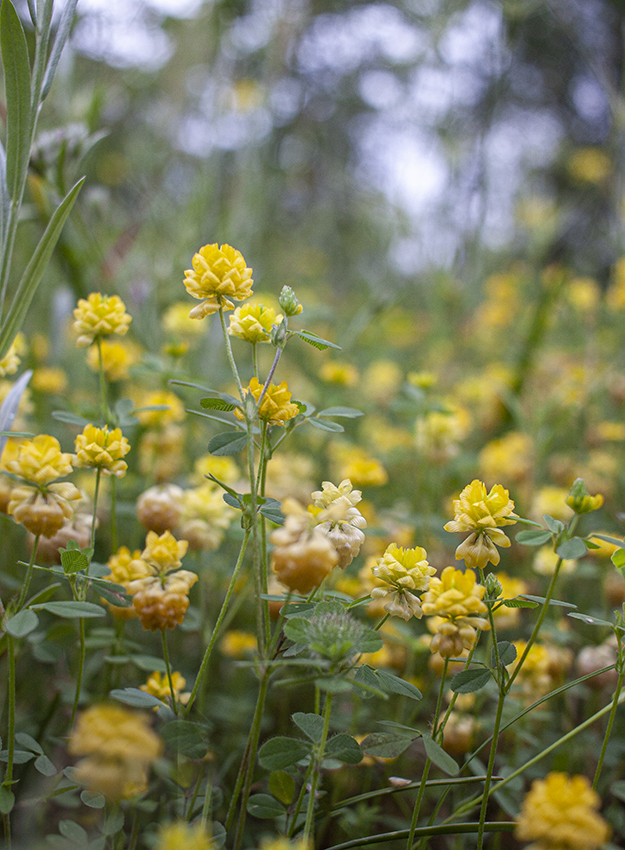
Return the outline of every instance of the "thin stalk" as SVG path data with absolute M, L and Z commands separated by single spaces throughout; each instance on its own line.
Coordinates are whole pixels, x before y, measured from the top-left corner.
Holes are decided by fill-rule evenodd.
M 226 824 L 226 830 L 231 827 L 238 797 L 242 787 L 240 812 L 234 846 L 234 850 L 239 850 L 243 836 L 243 832 L 246 818 L 247 804 L 249 798 L 256 759 L 264 708 L 271 670 L 267 668 L 264 673 L 260 683 L 259 693 L 247 747 L 244 756 L 232 800 Z
M 188 702 L 186 706 L 186 713 L 188 714 L 196 698 L 207 671 L 211 654 L 218 636 L 220 628 L 227 611 L 243 561 L 249 537 L 249 531 L 246 530 L 241 546 L 235 567 L 220 611 L 209 643 L 205 651 L 197 677 Z
M 602 769 L 603 763 L 615 718 L 624 678 L 625 678 L 625 664 L 623 664 L 623 658 L 619 659 L 621 669 L 618 678 L 606 729 L 592 786 L 593 790 L 596 790 Z M 620 649 L 618 654 L 622 655 L 622 650 Z
M 187 821 L 190 821 L 193 813 L 199 792 L 203 777 L 203 773 L 200 772 L 196 781 L 193 793 L 190 801 L 185 811 L 185 817 Z
M 352 839 L 337 845 L 333 845 L 327 850 L 351 850 L 351 848 L 359 848 L 375 844 L 382 844 L 405 838 L 408 834 L 408 829 L 403 829 L 362 838 Z M 446 835 L 469 834 L 476 832 L 478 825 L 470 822 L 451 825 L 441 825 L 420 827 L 415 832 L 415 837 L 424 837 L 436 835 Z M 497 822 L 490 822 L 485 825 L 485 832 L 513 832 L 516 828 L 515 821 L 499 821 Z
M 257 344 L 252 342 L 252 355 L 253 369 L 254 375 L 257 379 L 259 376 L 258 358 L 257 349 Z
M 207 776 L 207 782 L 203 804 L 201 816 L 201 823 L 204 827 L 211 814 L 212 790 L 212 784 L 208 780 Z
M 103 360 L 102 343 L 102 337 L 98 335 L 97 340 L 98 356 L 100 392 L 101 398 L 101 406 L 103 422 L 106 426 L 108 422 L 109 414 L 107 395 L 106 379 Z
M 256 491 L 261 498 L 265 498 L 265 491 L 267 460 L 267 437 L 268 427 L 266 422 L 261 421 L 261 430 L 260 456 L 258 473 L 256 481 Z M 265 518 L 259 511 L 258 518 L 260 526 L 260 580 L 263 596 L 268 594 L 268 570 L 266 528 Z M 265 647 L 271 642 L 271 630 L 269 604 L 268 599 L 263 599 L 263 616 L 265 628 Z
M 222 306 L 220 305 L 219 310 L 219 314 L 225 345 L 227 357 L 231 370 L 235 379 L 241 400 L 244 401 L 245 396 L 243 388 L 232 350 L 230 338 L 226 328 L 225 319 Z
M 7 764 L 4 784 L 9 790 L 13 777 L 14 754 L 15 744 L 15 714 L 16 692 L 15 657 L 15 644 L 14 639 L 11 635 L 7 633 L 8 665 L 8 721 Z
M 493 651 L 497 681 L 499 682 L 502 672 L 500 661 L 497 637 L 495 623 L 492 609 L 492 605 L 487 603 L 488 620 L 490 625 L 491 639 Z M 480 580 L 483 587 L 486 583 L 483 567 L 479 566 Z
M 374 630 L 380 630 L 383 625 L 387 622 L 391 615 L 390 613 L 386 613 L 377 624 L 374 628 Z
M 454 692 L 451 699 L 443 719 L 437 729 L 437 734 L 440 742 L 444 733 L 445 728 L 452 712 L 459 694 Z M 467 656 L 463 671 L 469 668 L 473 658 L 478 643 L 480 632 L 478 632 L 477 638 Z
M 256 403 L 257 410 L 259 410 L 261 404 L 268 389 L 276 369 L 282 353 L 282 349 L 278 348 L 271 367 L 266 379 L 264 382 L 262 391 Z
M 79 622 L 80 652 L 79 659 L 79 665 L 77 678 L 75 695 L 70 722 L 70 729 L 73 728 L 79 703 L 86 655 L 85 630 L 85 618 L 80 617 Z
M 422 802 L 425 792 L 428 777 L 432 761 L 428 757 L 425 762 L 418 793 L 413 810 L 406 848 L 406 850 L 411 850 L 413 845 Z M 432 730 L 432 738 L 435 739 L 437 730 L 437 725 L 443 698 L 445 682 L 449 663 L 449 659 L 445 658 L 437 700 Z
M 291 838 L 295 831 L 298 817 L 300 813 L 307 788 L 309 778 L 312 768 L 312 760 L 311 760 L 306 770 L 298 798 L 293 812 L 290 826 L 288 830 L 288 837 Z
M 162 629 L 161 632 L 163 656 L 165 662 L 172 704 L 172 708 L 175 714 L 178 715 L 178 704 L 173 683 L 172 671 L 166 634 L 166 630 Z
M 131 835 L 128 850 L 136 850 L 137 845 L 139 836 L 139 821 L 138 812 L 135 808 L 133 815 L 133 819 Z
M 118 547 L 117 512 L 117 478 L 114 474 L 111 478 L 111 501 L 110 524 L 111 546 L 113 553 L 117 553 Z
M 493 732 L 493 736 L 487 769 L 481 808 L 480 810 L 478 836 L 477 843 L 477 850 L 482 850 L 484 835 L 484 827 L 486 820 L 486 812 L 488 803 L 489 793 L 497 748 L 504 703 L 506 694 L 506 690 L 503 683 L 500 688 Z
M 40 537 L 38 534 L 35 538 L 27 571 L 17 604 L 16 612 L 21 610 L 23 608 L 31 581 L 32 575 L 37 554 Z
M 99 466 L 96 471 L 96 476 L 94 494 L 93 514 L 92 518 L 90 542 L 91 549 L 95 547 L 96 528 L 97 520 L 97 509 L 100 485 L 102 469 Z
M 252 558 L 256 592 L 256 625 L 258 648 L 261 658 L 265 658 L 265 608 L 262 597 L 264 592 L 262 580 L 258 528 L 258 505 L 256 485 L 256 476 L 254 462 L 254 453 L 253 420 L 246 418 L 247 434 L 248 475 L 250 483 L 250 519 L 252 535 L 252 548 L 253 554 Z
M 313 770 L 310 788 L 306 819 L 304 827 L 303 842 L 305 845 L 309 843 L 312 835 L 314 839 L 314 829 L 313 824 L 316 793 L 321 773 L 321 767 L 324 755 L 329 729 L 333 694 L 328 691 L 325 702 L 323 718 L 324 722 L 321 738 L 318 747 Z

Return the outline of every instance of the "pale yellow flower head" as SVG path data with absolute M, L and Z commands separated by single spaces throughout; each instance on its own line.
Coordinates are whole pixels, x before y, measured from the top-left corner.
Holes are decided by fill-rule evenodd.
M 107 381 L 113 382 L 128 379 L 130 367 L 141 361 L 142 348 L 132 341 L 114 341 L 102 339 L 101 343 L 102 355 L 102 365 Z M 87 352 L 87 365 L 93 372 L 99 372 L 99 355 L 97 346 L 91 346 Z
M 165 390 L 155 390 L 142 394 L 137 401 L 137 408 L 164 407 L 168 409 L 154 410 L 139 410 L 136 415 L 142 425 L 152 427 L 165 426 L 182 421 L 185 417 L 185 411 L 183 403 L 175 393 Z
M 344 500 L 350 504 L 347 506 L 355 507 L 362 499 L 362 494 L 360 490 L 354 490 L 351 480 L 347 478 L 340 482 L 338 486 L 328 481 L 322 482 L 322 490 L 311 492 L 311 499 L 314 506 L 320 508 L 328 508 L 330 504 L 338 500 Z
M 486 614 L 488 609 L 482 600 L 486 589 L 477 583 L 474 571 L 469 569 L 464 572 L 447 566 L 439 577 L 431 577 L 429 588 L 422 597 L 422 608 L 425 615 L 432 618 L 428 623 L 428 628 L 435 633 L 430 645 L 431 652 L 437 652 L 443 657 L 451 657 L 460 656 L 465 648 L 470 649 L 476 640 L 476 629 L 489 629 L 488 621 L 479 615 Z
M 317 530 L 322 532 L 333 545 L 339 556 L 339 565 L 343 570 L 357 556 L 365 538 L 363 530 L 367 525 L 366 519 L 355 506 L 361 499 L 361 491 L 353 490 L 351 480 L 345 479 L 337 486 L 329 482 L 323 482 L 321 491 L 316 491 L 311 494 L 314 503 L 307 509 L 314 518 Z
M 571 776 L 564 773 L 552 771 L 542 780 L 535 780 L 524 799 L 521 812 L 517 820 L 516 838 L 521 841 L 532 841 L 532 850 L 598 850 L 608 839 L 611 831 L 609 825 L 598 812 L 601 802 L 597 793 L 592 790 L 589 780 L 583 775 Z
M 469 536 L 458 546 L 455 555 L 457 560 L 464 559 L 468 567 L 484 568 L 489 561 L 496 565 L 500 562 L 500 556 L 496 546 L 507 548 L 511 545 L 510 540 L 499 528 L 517 522 L 513 513 L 514 503 L 509 497 L 509 492 L 500 485 L 494 485 L 488 494 L 484 483 L 476 479 L 464 488 L 459 497 L 454 503 L 455 519 L 445 524 L 444 529 L 450 532 L 470 532 Z
M 77 435 L 75 442 L 75 453 L 74 462 L 77 467 L 88 467 L 101 470 L 105 475 L 113 476 L 120 478 L 126 474 L 127 465 L 123 458 L 130 450 L 130 445 L 127 439 L 123 437 L 120 427 L 109 431 L 108 427 L 98 428 L 91 424 L 84 426 L 82 434 Z
M 80 299 L 77 306 L 74 310 L 74 320 L 73 328 L 77 336 L 76 343 L 78 347 L 85 347 L 90 345 L 99 338 L 113 334 L 124 335 L 127 331 L 132 317 L 125 312 L 125 305 L 118 295 L 104 296 L 100 293 L 91 293 L 87 300 Z
M 351 387 L 356 386 L 359 380 L 359 373 L 355 366 L 350 363 L 343 361 L 334 361 L 328 360 L 323 363 L 320 368 L 319 373 L 320 379 L 327 383 Z
M 204 331 L 204 327 L 189 317 L 189 308 L 187 302 L 174 302 L 165 312 L 162 319 L 162 325 L 165 331 L 185 337 L 191 338 L 203 335 Z
M 388 613 L 398 616 L 407 621 L 413 616 L 420 619 L 423 613 L 417 593 L 425 591 L 429 587 L 430 577 L 436 575 L 436 569 L 429 565 L 425 549 L 418 547 L 406 549 L 391 543 L 372 570 L 374 576 L 384 582 L 386 586 L 374 587 L 371 591 L 372 598 L 389 598 L 384 608 Z
M 49 484 L 41 488 L 34 485 L 21 485 L 11 488 L 6 512 L 18 523 L 23 524 L 28 531 L 35 535 L 42 535 L 47 538 L 54 537 L 68 521 L 72 519 L 74 512 L 74 502 L 81 502 L 82 494 L 71 482 L 62 482 Z
M 282 503 L 282 510 L 286 518 L 283 526 L 274 530 L 270 538 L 274 548 L 272 554 L 271 567 L 278 580 L 286 587 L 305 596 L 322 583 L 339 561 L 339 555 L 327 536 L 317 530 L 314 526 L 314 521 L 310 514 L 294 500 L 288 499 Z
M 491 481 L 502 477 L 514 481 L 522 481 L 527 478 L 532 469 L 534 453 L 532 441 L 528 435 L 521 432 L 512 431 L 500 438 L 489 442 L 480 453 L 478 461 L 480 472 L 486 481 Z
M 66 374 L 63 369 L 56 367 L 43 367 L 35 370 L 32 377 L 31 382 L 31 387 L 39 392 L 54 395 L 62 394 L 66 390 L 68 383 L 68 379 Z
M 144 629 L 154 631 L 159 630 L 172 629 L 183 622 L 185 614 L 189 606 L 188 593 L 198 579 L 197 574 L 186 570 L 179 570 L 168 575 L 150 576 L 130 582 L 128 586 L 128 592 L 133 595 L 133 605 Z
M 228 333 L 250 343 L 267 343 L 271 341 L 271 331 L 273 326 L 279 324 L 284 316 L 277 314 L 274 309 L 261 303 L 249 303 L 235 309 L 229 320 Z
M 20 356 L 23 352 L 25 347 L 25 342 L 22 334 L 18 334 L 15 339 L 6 355 L 0 359 L 0 378 L 3 378 L 16 372 L 20 364 L 21 360 Z
M 141 560 L 141 550 L 130 551 L 127 546 L 121 546 L 117 552 L 110 556 L 106 564 L 110 571 L 109 575 L 104 577 L 111 581 L 124 586 L 129 582 L 136 579 L 150 574 L 149 568 L 145 562 Z
M 72 454 L 61 452 L 58 440 L 50 435 L 38 435 L 32 440 L 20 444 L 17 458 L 8 462 L 6 466 L 7 471 L 34 484 L 44 486 L 57 479 L 72 474 Z
M 384 486 L 388 481 L 388 475 L 383 465 L 377 458 L 373 457 L 360 447 L 355 446 L 342 448 L 341 452 L 337 452 L 339 463 L 339 476 L 343 479 L 350 479 L 356 486 L 367 487 Z
M 214 550 L 218 548 L 223 538 L 223 532 L 229 527 L 235 512 L 223 499 L 223 492 L 210 480 L 197 487 L 184 491 L 180 505 L 180 515 L 175 532 L 188 541 L 191 550 Z
M 154 850 L 208 850 L 213 846 L 207 824 L 198 823 L 190 824 L 185 821 L 178 821 L 160 828 L 157 844 L 154 846 Z
M 187 552 L 188 544 L 187 540 L 176 540 L 169 530 L 159 536 L 153 531 L 149 531 L 146 537 L 146 546 L 141 555 L 142 559 L 152 567 L 158 573 L 163 575 L 170 571 L 178 569 L 182 564 L 182 559 Z
M 200 319 L 218 311 L 220 307 L 224 310 L 230 310 L 235 307 L 230 298 L 241 302 L 252 294 L 252 269 L 247 267 L 241 253 L 225 243 L 220 247 L 215 243 L 203 246 L 192 258 L 192 269 L 185 271 L 184 285 L 188 293 L 198 300 L 202 300 L 201 304 L 191 310 L 189 314 L 191 318 Z
M 87 756 L 76 765 L 77 780 L 91 791 L 101 793 L 111 800 L 123 799 L 141 793 L 147 789 L 147 774 L 150 766 L 163 750 L 159 736 L 150 728 L 148 717 L 120 706 L 104 704 L 92 706 L 80 714 L 69 741 L 68 750 L 72 755 Z
M 166 702 L 171 696 L 171 691 L 168 677 L 166 673 L 162 673 L 158 671 L 154 671 L 148 678 L 147 682 L 139 687 L 140 689 Z M 190 693 L 186 694 L 182 693 L 186 684 L 185 678 L 175 670 L 172 674 L 172 683 L 176 700 L 184 704 L 189 701 Z
M 194 463 L 194 481 L 197 483 L 205 483 L 207 475 L 212 474 L 221 481 L 227 484 L 232 485 L 240 479 L 241 475 L 240 471 L 236 463 L 231 457 L 226 456 L 220 457 L 207 454 L 199 457 Z
M 222 654 L 232 658 L 241 659 L 257 652 L 257 640 L 255 635 L 249 632 L 238 630 L 229 630 L 220 641 L 219 646 Z
M 268 424 L 284 426 L 287 421 L 295 417 L 299 412 L 299 407 L 290 401 L 291 395 L 286 381 L 282 381 L 279 385 L 270 383 L 262 399 L 258 413 L 259 418 Z M 251 393 L 257 403 L 265 386 L 254 376 L 250 382 L 246 394 Z M 238 419 L 243 419 L 245 415 L 237 408 L 234 412 Z

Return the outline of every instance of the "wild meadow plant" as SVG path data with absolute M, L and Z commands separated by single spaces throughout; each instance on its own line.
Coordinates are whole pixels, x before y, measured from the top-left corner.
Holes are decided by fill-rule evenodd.
M 12 433 L 2 456 L 3 525 L 13 542 L 3 557 L 28 544 L 30 558 L 3 564 L 2 642 L 6 688 L 4 778 L 0 794 L 5 846 L 200 848 L 346 848 L 370 846 L 482 846 L 506 833 L 545 850 L 602 847 L 612 828 L 599 812 L 601 780 L 625 677 L 622 610 L 611 621 L 577 612 L 575 604 L 555 599 L 561 570 L 604 546 L 618 567 L 625 558 L 621 539 L 576 528 L 604 502 L 578 478 L 554 511 L 539 522 L 519 516 L 505 486 L 473 480 L 455 497 L 445 531 L 462 537 L 455 551 L 456 566 L 434 567 L 424 547 L 407 544 L 405 531 L 376 543 L 358 573 L 347 570 L 366 544 L 372 510 L 348 477 L 303 496 L 273 497 L 272 465 L 300 434 L 336 435 L 362 412 L 349 406 L 317 407 L 294 398 L 286 380 L 280 380 L 286 349 L 303 343 L 321 352 L 337 345 L 297 326 L 304 308 L 287 285 L 275 305 L 262 303 L 252 291 L 252 273 L 238 249 L 212 243 L 196 253 L 183 285 L 201 303 L 175 322 L 177 328 L 216 317 L 230 375 L 226 391 L 205 386 L 179 368 L 193 336 L 166 345 L 169 362 L 153 375 L 161 389 L 130 388 L 137 401 L 120 395 L 116 380 L 131 349 L 113 348 L 133 325 L 120 296 L 93 293 L 75 307 L 72 331 L 77 349 L 87 348 L 86 363 L 97 364 L 99 391 L 53 418 L 76 432 L 71 453 L 51 434 Z M 566 677 L 571 661 L 565 633 L 555 640 L 549 612 L 561 610 L 591 626 L 613 632 L 611 648 L 576 678 Z M 513 545 L 505 530 L 518 523 L 528 526 L 515 537 L 521 546 L 546 547 L 553 555 L 543 596 L 531 595 L 526 581 L 490 571 Z M 593 758 L 594 777 L 543 768 L 550 758 L 607 715 L 602 745 Z M 585 714 L 556 735 L 542 712 L 600 676 L 609 676 L 614 695 L 602 705 L 584 700 Z M 218 428 L 205 453 L 195 457 L 178 390 L 200 399 L 189 411 L 202 428 Z M 19 341 L 0 362 L 4 374 L 18 374 Z M 534 779 L 521 805 L 516 803 L 524 774 Z M 425 653 L 432 659 L 420 676 L 412 672 Z M 512 628 L 523 638 L 503 640 L 500 633 Z M 289 483 L 292 493 L 303 489 L 296 472 Z M 42 819 L 28 817 L 36 805 Z

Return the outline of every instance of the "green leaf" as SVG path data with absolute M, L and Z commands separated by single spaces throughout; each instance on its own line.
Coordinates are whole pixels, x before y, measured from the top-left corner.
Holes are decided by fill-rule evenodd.
M 378 632 L 372 629 L 367 629 L 358 642 L 358 650 L 364 653 L 374 653 L 381 649 L 384 643 L 382 638 Z
M 556 550 L 559 557 L 565 560 L 573 560 L 581 558 L 587 554 L 588 550 L 583 539 L 579 537 L 572 537 L 572 538 L 563 542 Z
M 330 420 L 326 420 L 315 418 L 310 418 L 305 420 L 319 430 L 338 433 L 340 432 L 344 432 L 344 427 Z
M 265 518 L 278 525 L 283 525 L 285 521 L 285 517 L 281 510 L 280 502 L 272 498 L 267 497 L 265 503 L 261 505 L 259 511 Z
M 283 769 L 291 766 L 295 764 L 310 753 L 310 746 L 306 741 L 284 737 L 276 737 L 267 741 L 261 748 L 259 752 L 259 761 L 262 767 L 269 770 Z
M 218 456 L 228 456 L 237 454 L 247 446 L 247 435 L 243 434 L 239 431 L 227 431 L 217 435 L 208 443 L 208 451 L 212 454 Z
M 316 415 L 321 416 L 330 416 L 348 418 L 357 418 L 364 415 L 364 413 L 358 409 L 347 407 L 337 406 L 327 408 L 321 411 Z
M 57 771 L 56 767 L 46 755 L 41 755 L 34 761 L 34 766 L 38 772 L 45 776 L 49 777 L 55 775 Z
M 292 719 L 297 726 L 315 743 L 319 743 L 321 740 L 324 723 L 323 717 L 317 714 L 300 712 L 297 712 L 292 715 Z
M 181 720 L 176 720 L 165 725 L 160 733 L 172 749 L 191 759 L 203 759 L 207 752 L 209 739 L 207 727 L 194 722 Z
M 0 360 L 6 355 L 15 337 L 22 326 L 27 312 L 34 295 L 48 264 L 65 222 L 74 204 L 85 178 L 82 178 L 71 190 L 55 211 L 23 274 L 19 283 L 9 310 L 0 332 Z M 3 0 L 3 11 L 9 0 Z
M 13 758 L 15 764 L 23 764 L 33 759 L 35 754 L 30 751 L 23 750 L 19 749 L 15 749 L 14 754 L 14 760 Z M 4 762 L 8 762 L 8 750 L 4 750 L 0 751 L 0 761 Z
M 106 616 L 106 610 L 101 606 L 92 603 L 80 601 L 61 601 L 59 602 L 48 602 L 40 604 L 36 606 L 37 610 L 44 610 L 63 618 L 92 618 Z
M 505 667 L 512 663 L 517 658 L 517 650 L 515 646 L 508 641 L 498 641 L 497 646 L 501 665 Z M 492 666 L 495 666 L 495 657 L 494 648 L 491 651 L 491 662 Z
M 0 45 L 4 75 L 7 116 L 6 147 L 6 164 L 7 186 L 10 197 L 15 201 L 19 200 L 27 170 L 30 154 L 31 128 L 31 82 L 29 54 L 23 27 L 11 0 L 3 0 L 0 12 Z
M 165 661 L 163 659 L 156 656 L 142 655 L 131 655 L 130 659 L 136 666 L 145 671 L 150 672 L 159 671 L 157 672 L 165 673 L 167 669 Z
M 527 600 L 520 597 L 516 597 L 512 599 L 507 599 L 503 601 L 503 605 L 508 608 L 536 608 L 538 603 Z
M 422 693 L 411 683 L 385 670 L 376 670 L 375 672 L 383 689 L 387 692 L 406 696 L 414 700 L 422 700 Z
M 332 758 L 347 764 L 359 764 L 362 760 L 363 754 L 356 740 L 350 735 L 344 733 L 340 733 L 328 739 L 324 753 L 324 758 Z
M 234 404 L 219 398 L 204 398 L 200 400 L 201 407 L 205 409 L 218 410 L 226 412 L 230 412 L 240 407 L 240 404 Z
M 90 559 L 84 552 L 74 549 L 60 549 L 61 556 L 61 563 L 65 574 L 73 574 L 81 570 L 87 569 L 90 564 Z M 91 553 L 94 553 L 91 548 Z
M 105 797 L 101 794 L 92 792 L 87 790 L 83 790 L 80 795 L 81 801 L 87 806 L 96 809 L 103 809 L 106 803 Z
M 571 612 L 567 615 L 572 618 L 578 619 L 585 623 L 602 627 L 606 627 L 613 628 L 614 623 L 606 620 L 577 612 Z
M 596 538 L 606 542 L 611 543 L 619 547 L 623 547 L 625 541 L 621 539 L 615 538 L 607 535 L 592 533 L 588 537 Z
M 122 588 L 122 593 L 114 591 L 115 584 L 110 590 L 107 586 L 108 582 L 93 582 L 92 583 L 97 584 L 97 593 L 107 601 L 112 604 L 119 607 L 130 607 L 132 603 L 131 599 Z
M 428 735 L 423 734 L 423 740 L 426 753 L 431 762 L 448 775 L 456 775 L 459 771 L 459 767 L 455 760 L 450 756 Z
M 104 835 L 113 835 L 119 832 L 124 824 L 124 814 L 121 810 L 116 812 L 111 812 L 106 818 L 101 828 Z
M 287 637 L 297 643 L 307 644 L 309 641 L 309 621 L 303 617 L 293 616 L 284 624 L 284 632 Z
M 490 670 L 482 668 L 476 669 L 464 670 L 455 675 L 451 681 L 451 689 L 456 693 L 472 693 L 477 691 L 486 686 L 490 680 L 492 675 Z
M 253 795 L 248 799 L 247 809 L 248 813 L 257 818 L 262 819 L 269 819 L 279 817 L 285 814 L 286 810 L 284 805 L 273 797 L 263 793 Z
M 42 87 L 41 98 L 42 102 L 47 97 L 59 62 L 62 51 L 69 34 L 75 11 L 78 0 L 67 0 L 62 12 L 57 28 L 52 48 L 50 54 Z
M 332 678 L 319 678 L 315 680 L 316 686 L 322 690 L 334 694 L 343 693 L 351 690 L 352 683 L 349 680 L 336 676 Z
M 15 797 L 12 791 L 5 787 L 0 786 L 0 814 L 6 815 L 11 812 L 15 803 Z
M 523 599 L 527 599 L 531 601 L 535 602 L 539 604 L 543 604 L 547 601 L 545 597 L 527 594 L 523 594 L 517 598 Z M 561 607 L 574 608 L 578 608 L 575 604 L 562 601 L 558 600 L 551 599 L 549 602 L 550 605 Z
M 616 797 L 623 802 L 625 802 L 625 780 L 618 780 L 612 784 L 610 789 L 612 794 Z
M 5 626 L 7 632 L 15 638 L 20 638 L 24 637 L 38 627 L 38 618 L 34 611 L 28 609 L 24 609 L 8 620 Z
M 523 545 L 530 546 L 540 546 L 552 539 L 552 535 L 550 531 L 544 530 L 524 530 L 517 533 L 515 537 L 516 541 Z
M 410 737 L 400 732 L 377 732 L 369 735 L 362 741 L 360 747 L 363 752 L 374 757 L 387 758 L 395 758 L 402 754 L 411 744 L 414 736 Z
M 359 697 L 367 699 L 375 696 L 379 696 L 385 699 L 388 699 L 386 692 L 382 690 L 375 672 L 369 665 L 361 665 L 358 669 L 352 681 L 352 687 Z
M 110 697 L 133 707 L 146 708 L 165 706 L 165 703 L 151 694 L 137 688 L 126 688 L 122 689 L 114 689 L 109 692 Z
M 43 755 L 43 750 L 41 746 L 33 737 L 26 733 L 15 733 L 15 740 L 21 747 L 39 755 Z
M 621 548 L 616 550 L 611 556 L 611 560 L 613 564 L 616 568 L 621 569 L 625 566 L 625 549 Z
M 549 515 L 545 514 L 543 517 L 545 523 L 551 532 L 555 534 L 559 534 L 564 528 L 564 524 L 559 520 L 555 519 Z
M 51 416 L 56 420 L 64 423 L 83 427 L 88 424 L 90 424 L 90 420 L 68 411 L 57 410 L 52 412 Z
M 59 822 L 59 832 L 65 837 L 84 847 L 88 846 L 88 836 L 83 827 L 71 820 L 63 820 Z
M 269 790 L 279 801 L 285 805 L 289 805 L 294 798 L 295 792 L 295 782 L 292 776 L 284 770 L 278 770 L 271 773 L 269 779 Z
M 336 344 L 322 338 L 312 332 L 305 330 L 295 331 L 295 334 L 304 341 L 321 351 L 327 350 L 329 348 L 337 350 L 342 350 L 341 347 Z

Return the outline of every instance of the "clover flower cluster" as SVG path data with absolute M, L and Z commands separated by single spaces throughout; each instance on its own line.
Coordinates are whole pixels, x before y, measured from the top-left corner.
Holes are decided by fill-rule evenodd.
M 220 310 L 234 310 L 234 304 L 232 300 L 243 301 L 252 294 L 252 269 L 247 267 L 242 254 L 237 250 L 226 244 L 220 246 L 216 243 L 203 246 L 192 258 L 192 268 L 185 271 L 184 285 L 189 294 L 202 302 L 190 311 L 189 316 L 194 319 L 201 319 Z
M 454 503 L 455 518 L 443 526 L 448 532 L 470 532 L 467 538 L 457 547 L 455 555 L 457 560 L 464 559 L 466 567 L 482 569 L 490 562 L 496 566 L 501 559 L 497 547 L 507 548 L 511 545 L 510 540 L 500 528 L 517 522 L 517 518 L 513 513 L 514 503 L 509 497 L 509 492 L 500 485 L 496 485 L 487 493 L 484 483 L 476 479 L 464 488 L 459 497 Z
M 417 593 L 427 590 L 431 577 L 436 574 L 436 569 L 428 564 L 426 550 L 419 547 L 407 550 L 392 543 L 372 569 L 373 575 L 384 582 L 384 586 L 374 587 L 371 591 L 371 598 L 376 599 L 388 599 L 384 607 L 389 614 L 398 616 L 407 621 L 413 616 L 420 619 L 424 613 Z
M 87 299 L 80 299 L 74 311 L 74 320 L 73 329 L 77 336 L 76 343 L 77 347 L 87 347 L 103 337 L 114 334 L 125 335 L 131 322 L 131 316 L 127 314 L 124 302 L 116 295 L 106 297 L 100 293 L 91 293 Z
M 430 645 L 431 652 L 436 652 L 444 658 L 448 658 L 461 655 L 464 649 L 470 649 L 476 640 L 476 629 L 484 630 L 489 627 L 488 621 L 479 616 L 488 612 L 487 605 L 482 601 L 486 588 L 476 582 L 476 576 L 474 570 L 463 572 L 452 567 L 446 567 L 439 578 L 434 576 L 430 581 L 429 590 L 422 596 L 422 608 L 425 615 L 435 618 L 427 624 L 435 633 Z

